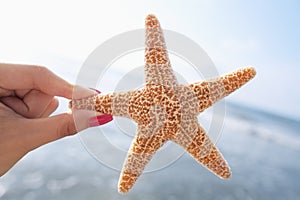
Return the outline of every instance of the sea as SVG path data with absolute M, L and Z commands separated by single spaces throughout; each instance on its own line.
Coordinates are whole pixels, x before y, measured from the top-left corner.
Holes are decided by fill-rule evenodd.
M 116 123 L 112 122 L 100 128 L 91 128 L 80 133 L 43 146 L 29 153 L 16 164 L 10 171 L 0 178 L 0 200 L 7 200 L 94 200 L 111 199 L 136 200 L 134 199 L 155 200 L 209 199 L 235 200 L 291 200 L 300 199 L 300 121 L 232 102 L 226 101 L 226 112 L 220 133 L 214 140 L 232 170 L 232 177 L 228 180 L 224 180 L 217 177 L 196 161 L 179 147 L 169 143 L 153 159 L 155 163 L 138 180 L 130 192 L 124 195 L 118 193 L 117 186 L 121 168 L 134 133 L 128 134 L 126 139 L 118 139 L 119 132 L 116 128 Z M 198 123 L 205 123 L 210 116 L 210 112 L 202 114 Z M 111 150 L 110 144 L 117 141 L 113 146 L 119 151 Z M 124 122 L 126 128 L 126 123 L 134 129 L 134 124 Z M 171 156 L 175 150 L 175 156 L 168 160 Z M 93 145 L 87 141 L 94 141 Z M 163 153 L 165 149 L 167 153 Z
M 226 103 L 226 118 L 221 134 L 216 144 L 226 159 L 232 170 L 232 178 L 228 180 L 222 180 L 207 170 L 185 153 L 176 160 L 166 167 L 142 174 L 131 191 L 125 195 L 118 194 L 117 187 L 120 170 L 108 166 L 100 161 L 88 151 L 81 136 L 73 136 L 51 143 L 29 153 L 6 174 L 0 178 L 0 200 L 63 200 L 67 199 L 80 200 L 87 199 L 91 200 L 110 199 L 141 199 L 150 200 L 165 199 L 169 200 L 186 199 L 241 199 L 245 200 L 266 199 L 278 200 L 287 199 L 294 200 L 300 198 L 300 156 L 300 123 L 297 121 L 235 104 Z M 111 159 L 116 155 L 106 152 Z M 91 133 L 97 133 L 98 129 L 91 129 Z

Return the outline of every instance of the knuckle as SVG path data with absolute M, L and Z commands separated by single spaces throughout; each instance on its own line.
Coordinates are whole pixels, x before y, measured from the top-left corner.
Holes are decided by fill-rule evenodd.
M 39 81 L 47 81 L 47 77 L 51 76 L 51 72 L 47 67 L 43 66 L 34 66 L 34 68 L 33 69 L 36 75 L 37 80 L 38 79 L 42 79 Z
M 35 68 L 35 70 L 40 73 L 49 73 L 49 69 L 47 67 L 38 65 L 33 67 Z

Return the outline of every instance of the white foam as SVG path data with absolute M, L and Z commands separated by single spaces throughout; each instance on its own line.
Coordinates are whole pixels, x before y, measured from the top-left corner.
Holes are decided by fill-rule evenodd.
M 259 123 L 242 119 L 235 117 L 227 117 L 226 122 L 231 129 L 238 130 L 240 135 L 240 133 L 245 134 L 249 134 L 264 140 L 281 145 L 300 151 L 300 137 L 298 137 L 292 134 L 287 130 L 286 131 L 284 127 L 281 127 L 281 129 L 270 124 Z

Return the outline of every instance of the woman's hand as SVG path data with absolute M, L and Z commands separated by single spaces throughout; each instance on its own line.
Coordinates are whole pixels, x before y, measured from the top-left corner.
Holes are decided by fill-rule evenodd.
M 75 134 L 78 131 L 88 128 L 88 118 L 94 115 L 88 112 L 82 112 L 80 116 L 83 117 L 82 124 L 74 124 L 73 114 L 65 113 L 54 116 L 48 117 L 51 113 L 55 111 L 58 106 L 58 101 L 55 96 L 64 97 L 71 100 L 74 86 L 57 76 L 46 68 L 37 66 L 6 64 L 0 64 L 0 177 L 6 172 L 19 160 L 28 152 L 40 146 L 67 136 Z M 94 94 L 93 90 L 78 88 L 79 91 L 76 98 L 83 98 Z M 111 118 L 111 116 L 104 115 L 107 123 L 107 118 Z

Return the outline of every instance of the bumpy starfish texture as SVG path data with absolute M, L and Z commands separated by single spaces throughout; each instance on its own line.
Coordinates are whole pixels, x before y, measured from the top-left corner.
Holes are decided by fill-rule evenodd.
M 219 177 L 227 179 L 231 177 L 231 171 L 227 163 L 217 148 L 211 141 L 204 130 L 199 124 L 196 116 L 216 102 L 239 88 L 255 76 L 255 70 L 250 67 L 240 69 L 230 74 L 207 81 L 184 85 L 178 84 L 170 63 L 161 27 L 156 17 L 152 15 L 148 15 L 145 21 L 146 29 L 145 65 L 146 85 L 143 89 L 103 95 L 99 94 L 91 97 L 70 102 L 70 108 L 75 109 L 85 109 L 129 118 L 137 122 L 138 126 L 137 133 L 130 148 L 120 176 L 118 189 L 120 193 L 125 193 L 129 191 L 143 171 L 147 164 L 158 150 L 161 147 L 169 140 L 181 145 L 192 157 Z

